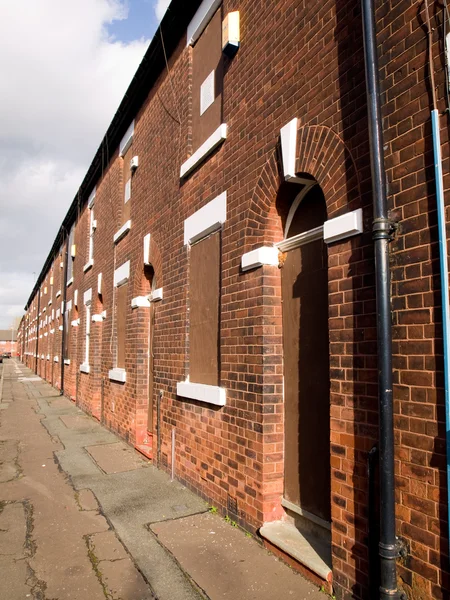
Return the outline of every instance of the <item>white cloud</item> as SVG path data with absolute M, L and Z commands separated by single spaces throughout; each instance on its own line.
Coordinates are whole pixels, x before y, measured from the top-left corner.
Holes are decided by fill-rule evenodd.
M 158 20 L 161 21 L 169 5 L 171 0 L 157 0 L 155 7 L 155 13 L 157 17 Z
M 21 272 L 14 272 L 5 277 L 2 273 L 2 284 L 0 290 L 0 304 L 2 312 L 1 329 L 7 329 L 14 323 L 14 318 L 23 314 L 23 297 L 27 295 L 32 288 L 34 282 L 34 278 L 33 274 L 25 274 Z
M 18 308 L 24 305 L 33 286 L 33 272 L 39 273 L 62 220 L 81 182 L 99 144 L 150 41 L 142 39 L 125 44 L 108 36 L 107 26 L 115 20 L 127 18 L 125 0 L 38 0 L 18 0 L 2 4 L 2 18 L 0 22 L 0 71 L 2 75 L 2 100 L 0 104 L 0 177 L 2 184 L 0 190 L 0 328 L 7 327 Z
M 24 157 L 17 166 L 9 172 L 5 171 L 2 176 L 0 223 L 0 238 L 4 247 L 11 250 L 0 253 L 0 312 L 3 295 L 3 284 L 12 270 L 20 269 L 25 276 L 33 272 L 39 273 L 70 202 L 84 175 L 84 167 L 67 161 L 35 156 L 28 158 Z

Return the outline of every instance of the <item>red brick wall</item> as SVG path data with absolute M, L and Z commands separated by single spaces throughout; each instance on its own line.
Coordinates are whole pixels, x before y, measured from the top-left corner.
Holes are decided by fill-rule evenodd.
M 13 342 L 9 341 L 5 341 L 0 343 L 0 353 L 4 353 L 9 352 L 14 356 L 17 355 L 18 350 L 18 346 L 16 342 L 14 340 Z
M 328 246 L 331 413 L 331 483 L 333 575 L 337 598 L 368 598 L 368 510 L 367 453 L 378 439 L 377 358 L 373 254 L 370 230 L 372 207 L 360 4 L 331 0 L 319 4 L 284 0 L 278 3 L 225 0 L 224 11 L 240 9 L 242 45 L 237 55 L 225 65 L 223 112 L 229 131 L 227 141 L 184 182 L 179 179 L 180 165 L 191 153 L 192 122 L 190 113 L 191 51 L 183 39 L 169 61 L 170 79 L 165 71 L 136 116 L 133 155 L 139 155 L 139 166 L 132 181 L 131 230 L 117 245 L 112 244 L 123 206 L 121 158 L 115 148 L 96 188 L 94 266 L 84 274 L 90 217 L 85 203 L 80 207 L 75 236 L 74 284 L 67 289 L 67 301 L 78 288 L 78 312 L 73 308 L 71 320 L 80 316 L 80 326 L 71 328 L 71 365 L 65 368 L 65 393 L 131 443 L 141 443 L 147 425 L 149 309 L 130 307 L 131 299 L 149 292 L 143 268 L 143 236 L 151 233 L 151 256 L 157 287 L 163 287 L 164 300 L 154 306 L 154 410 L 160 397 L 161 466 L 170 468 L 172 427 L 176 429 L 176 476 L 225 512 L 229 495 L 237 501 L 239 523 L 252 530 L 284 514 L 279 502 L 283 491 L 284 427 L 280 268 L 268 266 L 242 274 L 239 261 L 244 252 L 281 240 L 290 195 L 281 179 L 279 129 L 296 116 L 299 120 L 297 171 L 313 175 L 323 188 L 329 217 L 363 207 L 365 234 Z M 448 591 L 446 465 L 436 221 L 429 116 L 430 107 L 425 34 L 417 18 L 417 4 L 406 0 L 380 3 L 377 15 L 389 203 L 399 227 L 392 249 L 395 380 L 397 500 L 397 532 L 410 544 L 410 556 L 399 566 L 400 582 L 412 598 L 444 598 Z M 227 405 L 220 409 L 176 397 L 176 383 L 185 379 L 189 371 L 189 254 L 183 243 L 183 221 L 226 189 L 228 218 L 223 227 L 221 308 L 220 381 L 227 391 Z M 109 381 L 108 372 L 114 365 L 113 271 L 129 259 L 130 263 L 127 319 L 126 384 Z M 91 323 L 90 374 L 78 371 L 84 359 L 84 292 L 91 287 L 93 294 L 91 315 L 107 310 L 104 322 Z M 52 354 L 44 375 L 59 386 L 61 362 L 54 364 Z M 59 255 L 54 264 L 53 294 L 63 286 Z M 435 28 L 435 53 L 440 99 L 443 78 Z M 442 129 L 446 188 L 448 188 L 447 128 Z M 60 356 L 61 332 L 55 327 L 55 354 Z M 103 296 L 97 294 L 97 274 L 103 275 Z M 26 356 L 29 366 L 34 367 L 34 357 Z
M 426 57 L 427 45 L 425 32 L 420 22 L 425 13 L 418 16 L 415 3 L 403 2 L 398 4 L 386 3 L 379 13 L 381 56 L 380 64 L 385 102 L 384 109 L 385 141 L 387 145 L 386 162 L 392 208 L 399 223 L 399 234 L 392 248 L 395 378 L 397 504 L 398 534 L 405 537 L 410 545 L 410 555 L 400 570 L 400 575 L 411 598 L 444 598 L 448 593 L 448 516 L 446 475 L 445 420 L 443 382 L 441 310 L 436 218 L 436 209 L 430 117 L 431 106 L 429 73 Z M 442 37 L 442 29 L 432 16 L 436 77 L 440 112 L 444 111 L 442 57 L 439 53 L 438 35 Z M 444 177 L 444 186 L 448 190 L 448 122 L 441 116 L 441 129 Z

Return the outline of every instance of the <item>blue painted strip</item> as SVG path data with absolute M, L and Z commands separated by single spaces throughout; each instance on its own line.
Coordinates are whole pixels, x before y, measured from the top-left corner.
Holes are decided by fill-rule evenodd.
M 443 336 L 445 401 L 446 427 L 447 476 L 447 494 L 448 498 L 447 505 L 450 513 L 450 389 L 449 385 L 450 381 L 450 364 L 449 345 L 450 314 L 449 291 L 448 266 L 446 223 L 444 199 L 442 164 L 439 119 L 439 114 L 436 109 L 431 112 L 436 189 L 436 194 L 438 221 L 441 284 Z M 449 516 L 449 541 L 450 539 L 450 514 Z

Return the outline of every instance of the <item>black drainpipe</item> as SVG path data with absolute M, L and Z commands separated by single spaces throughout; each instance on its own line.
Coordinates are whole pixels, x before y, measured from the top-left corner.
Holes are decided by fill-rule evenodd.
M 368 488 L 368 540 L 369 562 L 369 596 L 370 600 L 377 600 L 379 596 L 379 587 L 380 583 L 378 554 L 379 538 L 379 516 L 377 496 L 378 453 L 378 449 L 376 445 L 368 452 L 367 466 Z
M 374 242 L 377 316 L 379 424 L 380 490 L 380 538 L 379 547 L 380 569 L 380 600 L 400 598 L 397 587 L 396 560 L 398 555 L 395 523 L 394 429 L 393 424 L 392 338 L 389 251 L 389 246 L 392 230 L 392 224 L 388 217 L 386 182 L 384 167 L 382 122 L 378 70 L 375 16 L 373 0 L 362 0 L 362 8 L 368 115 L 368 119 L 373 195 L 373 238 Z
M 37 312 L 36 341 L 35 352 L 36 350 L 35 372 L 36 376 L 38 372 L 38 361 L 39 339 L 39 334 L 40 314 L 39 316 L 40 308 L 40 301 L 41 289 L 39 285 L 38 292 L 38 297 Z
M 66 284 L 67 274 L 67 268 L 69 256 L 69 247 L 68 249 L 69 239 L 66 234 L 65 246 L 66 245 L 65 251 L 64 264 L 63 274 L 62 291 L 63 298 L 62 305 L 64 309 L 61 313 L 62 323 L 63 328 L 62 333 L 61 360 L 61 376 L 60 391 L 60 395 L 64 395 L 64 371 L 65 367 L 64 360 L 64 353 L 66 336 L 65 319 L 66 304 L 67 288 Z

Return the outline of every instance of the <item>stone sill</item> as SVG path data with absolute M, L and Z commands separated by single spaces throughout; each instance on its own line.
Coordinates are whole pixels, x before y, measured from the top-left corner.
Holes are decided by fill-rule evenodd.
M 115 381 L 121 383 L 125 383 L 126 381 L 126 373 L 125 369 L 119 368 L 115 368 L 111 370 L 110 370 L 108 374 L 110 380 Z
M 177 395 L 181 397 L 200 401 L 208 404 L 212 404 L 218 406 L 222 406 L 226 405 L 226 389 L 215 386 L 197 383 L 192 383 L 188 381 L 177 383 Z

